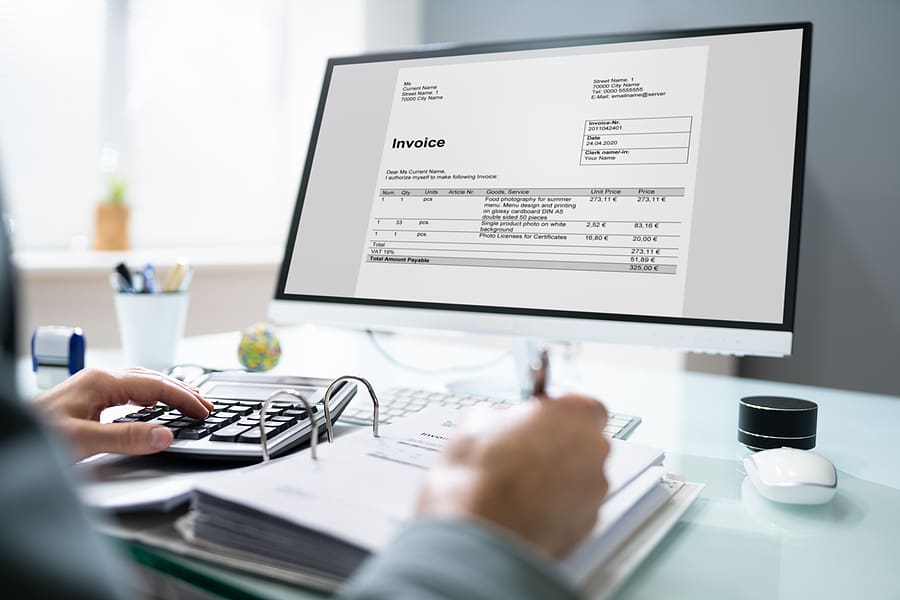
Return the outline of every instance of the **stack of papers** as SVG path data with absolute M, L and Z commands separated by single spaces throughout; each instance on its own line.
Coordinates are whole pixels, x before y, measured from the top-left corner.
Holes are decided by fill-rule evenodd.
M 307 451 L 246 469 L 214 476 L 201 482 L 194 491 L 193 510 L 178 526 L 188 540 L 214 551 L 269 568 L 303 572 L 333 586 L 348 578 L 369 555 L 384 550 L 402 526 L 412 520 L 421 482 L 458 420 L 459 412 L 452 409 L 431 408 L 382 429 L 382 436 L 375 439 L 367 429 L 337 439 L 335 443 L 320 446 L 319 461 L 312 461 Z M 597 526 L 587 540 L 559 564 L 577 585 L 586 585 L 592 574 L 684 486 L 666 478 L 660 466 L 665 455 L 655 448 L 613 439 L 606 472 L 610 492 L 601 509 Z M 669 528 L 680 512 L 666 523 Z

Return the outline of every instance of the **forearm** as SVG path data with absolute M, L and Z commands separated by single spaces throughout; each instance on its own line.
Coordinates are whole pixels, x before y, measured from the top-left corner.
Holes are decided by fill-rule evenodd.
M 412 599 L 421 600 L 463 598 L 467 599 L 528 598 L 569 600 L 579 597 L 553 565 L 542 560 L 528 548 L 485 527 L 471 522 L 430 520 L 408 526 L 385 552 L 366 563 L 341 593 L 342 598 L 357 600 L 392 599 Z

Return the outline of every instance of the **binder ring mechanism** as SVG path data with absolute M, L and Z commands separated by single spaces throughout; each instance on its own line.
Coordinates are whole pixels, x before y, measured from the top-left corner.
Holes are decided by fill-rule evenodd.
M 266 430 L 266 415 L 272 400 L 285 395 L 290 396 L 302 403 L 312 423 L 310 442 L 311 458 L 317 461 L 318 425 L 318 419 L 312 405 L 306 397 L 296 390 L 291 388 L 283 388 L 274 392 L 266 398 L 261 407 L 259 423 L 263 462 L 270 460 Z M 328 387 L 321 401 L 324 411 L 326 430 L 328 442 L 332 443 L 334 438 L 330 404 L 331 397 L 341 384 L 351 380 L 361 383 L 366 387 L 373 404 L 373 437 L 379 437 L 379 403 L 373 387 L 369 381 L 363 377 L 352 375 L 345 375 L 333 380 Z

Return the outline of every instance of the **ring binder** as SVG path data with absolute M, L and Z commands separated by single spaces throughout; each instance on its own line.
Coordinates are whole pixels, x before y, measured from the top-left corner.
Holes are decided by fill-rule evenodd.
M 318 462 L 309 463 L 305 456 L 293 455 L 252 469 L 232 472 L 201 480 L 195 489 L 192 512 L 180 520 L 178 528 L 190 542 L 190 549 L 206 552 L 206 558 L 224 557 L 231 566 L 279 578 L 316 577 L 331 590 L 353 573 L 369 555 L 384 551 L 401 527 L 415 518 L 413 509 L 421 484 L 437 452 L 443 449 L 463 409 L 431 407 L 394 423 L 377 438 L 361 429 L 343 436 Z M 598 521 L 584 541 L 558 564 L 563 576 L 590 593 L 606 590 L 609 582 L 616 586 L 636 567 L 695 498 L 700 486 L 664 480 L 663 453 L 659 449 L 612 439 L 610 457 L 604 468 L 610 492 L 598 515 Z M 635 534 L 643 537 L 637 547 L 630 542 Z M 688 485 L 694 489 L 689 494 L 675 496 Z M 628 555 L 622 556 L 619 548 L 632 548 Z M 608 563 L 600 578 L 593 574 Z M 668 515 L 658 520 L 656 514 Z
M 360 376 L 350 375 L 344 375 L 334 380 L 328 387 L 324 396 L 323 401 L 327 407 L 332 393 L 336 390 L 336 386 L 340 383 L 346 380 L 353 380 L 363 384 L 367 389 L 373 404 L 373 437 L 379 437 L 379 403 L 373 387 L 367 379 Z M 331 432 L 329 428 L 329 441 L 331 441 Z
M 292 396 L 301 402 L 304 406 L 311 421 L 312 433 L 310 437 L 311 451 L 312 460 L 317 460 L 318 424 L 318 420 L 310 402 L 301 394 L 296 390 L 288 388 L 284 388 L 274 392 L 266 398 L 261 407 L 260 412 L 260 420 L 259 424 L 260 432 L 260 441 L 263 458 L 263 462 L 268 462 L 270 458 L 268 450 L 268 443 L 266 431 L 266 414 L 272 401 L 276 398 L 283 395 L 288 395 Z M 331 425 L 330 412 L 326 402 L 325 407 L 326 428 L 331 433 Z M 331 435 L 329 435 L 329 442 L 332 441 Z
M 283 388 L 272 393 L 264 401 L 260 410 L 260 441 L 264 463 L 270 460 L 266 430 L 266 415 L 272 401 L 276 398 L 283 395 L 289 395 L 300 401 L 304 406 L 311 420 L 311 433 L 310 440 L 311 458 L 317 461 L 318 425 L 318 420 L 308 399 L 295 389 L 289 388 Z M 341 383 L 351 380 L 361 383 L 365 386 L 373 403 L 373 437 L 379 437 L 379 404 L 373 387 L 369 381 L 363 377 L 351 375 L 344 375 L 332 381 L 329 385 L 321 401 L 323 405 L 328 443 L 333 443 L 334 439 L 331 411 L 329 402 L 333 393 Z

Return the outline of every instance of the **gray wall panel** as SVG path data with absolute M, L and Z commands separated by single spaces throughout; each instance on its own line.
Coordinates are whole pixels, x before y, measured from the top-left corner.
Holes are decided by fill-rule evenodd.
M 806 181 L 801 248 L 794 356 L 786 359 L 742 358 L 739 371 L 746 376 L 895 394 L 900 394 L 900 274 L 896 261 L 900 253 L 900 75 L 900 2 L 893 0 L 831 0 L 763 1 L 713 0 L 682 2 L 654 0 L 607 1 L 468 0 L 426 0 L 424 8 L 426 42 L 471 42 L 540 37 L 807 20 L 814 23 Z

